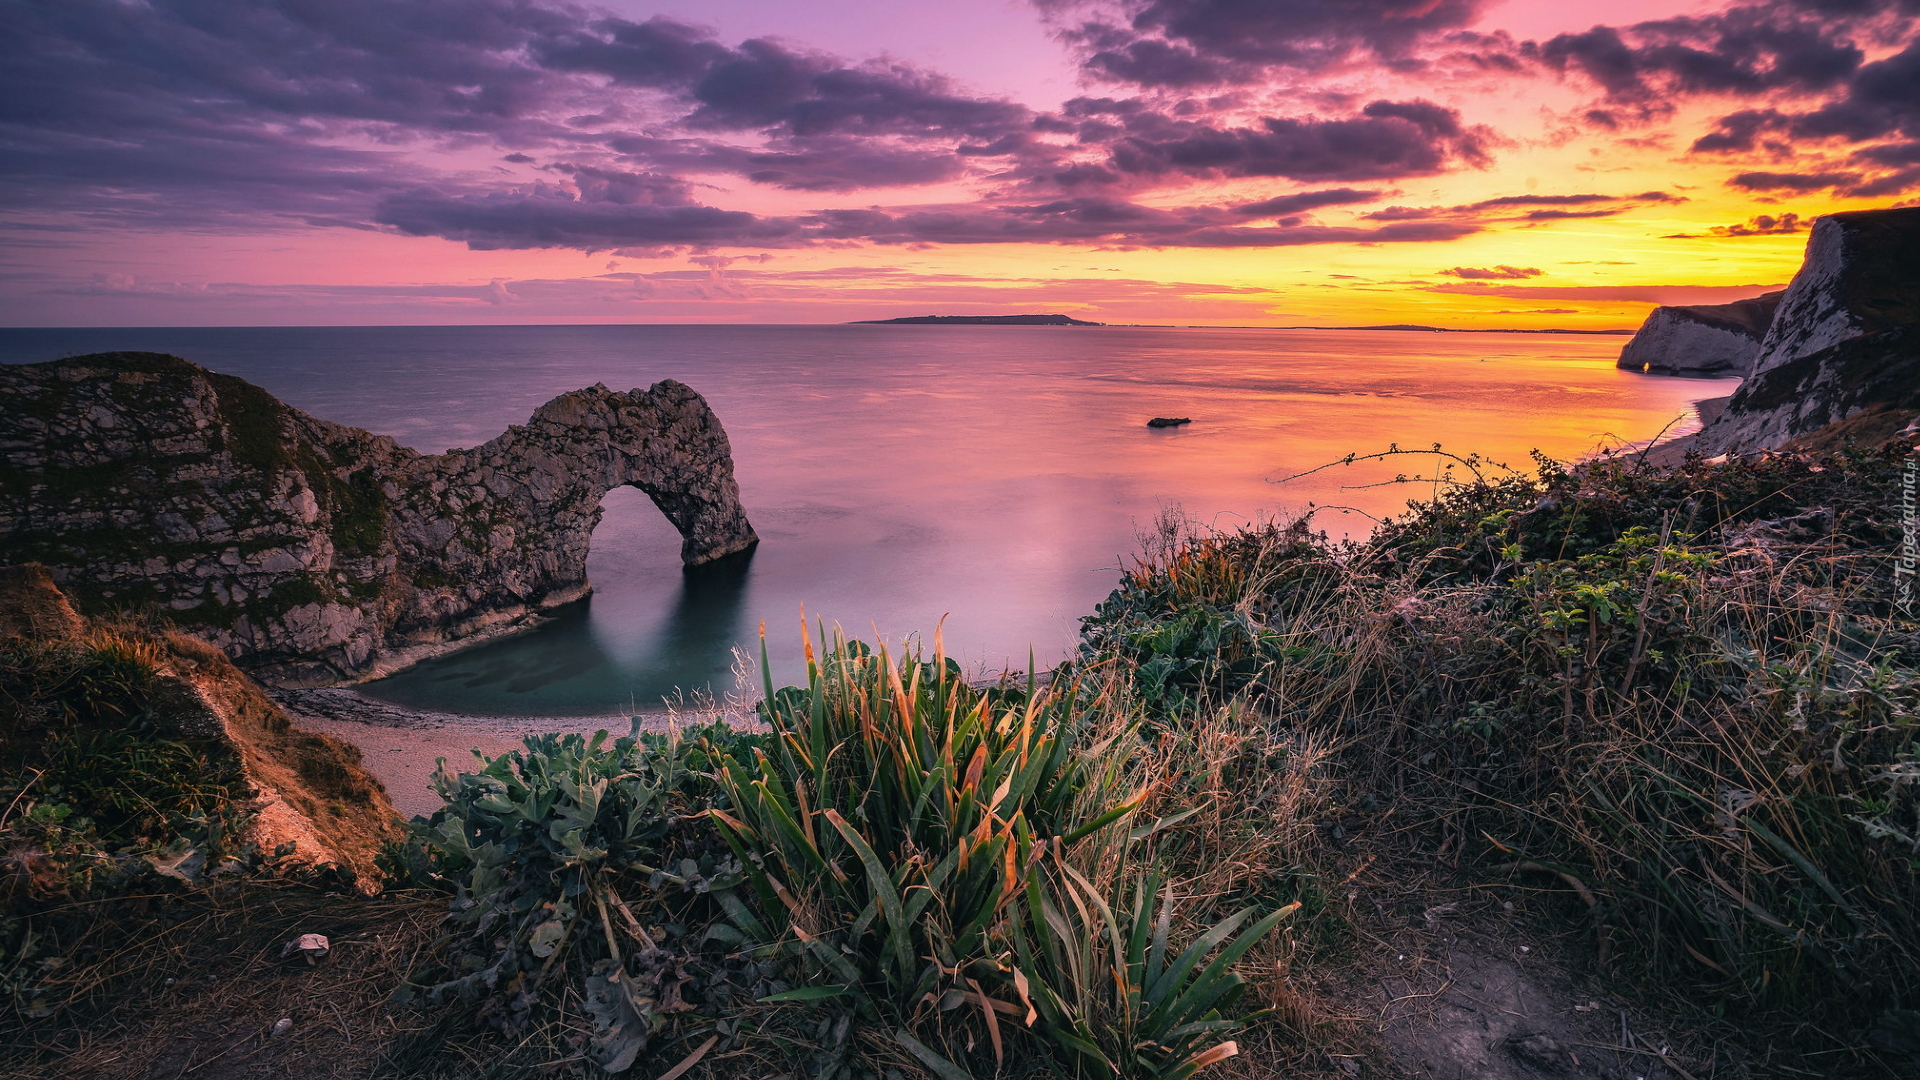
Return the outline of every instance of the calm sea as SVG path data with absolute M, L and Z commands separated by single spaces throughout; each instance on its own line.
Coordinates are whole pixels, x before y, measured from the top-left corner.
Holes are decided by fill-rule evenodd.
M 1428 466 L 1406 458 L 1382 467 L 1340 467 L 1284 484 L 1275 481 L 1358 452 L 1434 445 L 1524 466 L 1532 448 L 1565 459 L 1690 422 L 1689 402 L 1730 392 L 1734 381 L 1646 377 L 1613 368 L 1623 337 L 1208 329 L 852 326 L 592 326 L 0 330 L 0 362 L 28 362 L 114 348 L 166 351 L 253 381 L 308 413 L 392 435 L 423 453 L 482 443 L 557 393 L 602 381 L 619 390 L 677 377 L 705 395 L 730 434 L 745 507 L 763 542 L 745 570 L 732 576 L 682 576 L 676 533 L 638 490 L 611 492 L 588 566 L 595 594 L 536 631 L 430 662 L 363 690 L 405 706 L 496 716 L 596 715 L 655 703 L 675 690 L 731 689 L 734 647 L 752 648 L 765 621 L 776 681 L 800 678 L 799 610 L 864 638 L 930 637 L 943 616 L 946 649 L 976 671 L 1054 664 L 1071 650 L 1079 619 L 1107 594 L 1158 513 L 1170 507 L 1219 528 L 1331 503 L 1385 516 L 1429 487 L 1357 487 Z M 1367 518 L 1329 509 L 1315 520 L 1334 533 L 1365 533 Z M 1143 426 L 1151 416 L 1191 416 L 1192 425 L 1159 431 Z

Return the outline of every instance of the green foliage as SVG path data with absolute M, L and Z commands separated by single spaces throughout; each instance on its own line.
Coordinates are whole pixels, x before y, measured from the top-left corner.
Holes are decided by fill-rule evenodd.
M 0 651 L 0 697 L 11 716 L 0 746 L 0 798 L 11 811 L 0 823 L 0 834 L 12 834 L 60 872 L 36 889 L 85 894 L 141 875 L 160 853 L 194 853 L 198 864 L 236 851 L 232 839 L 246 820 L 242 805 L 250 794 L 237 759 L 223 743 L 179 731 L 157 668 L 162 652 L 149 642 L 110 634 L 92 642 L 41 642 L 14 637 Z
M 6 851 L 6 873 L 0 876 L 0 995 L 28 1019 L 51 1015 L 42 994 L 45 980 L 67 962 L 57 929 L 50 929 L 47 910 L 75 911 L 75 901 L 183 887 L 214 872 L 245 872 L 267 861 L 235 841 L 247 821 L 249 790 L 236 757 L 223 743 L 181 731 L 160 667 L 165 654 L 151 639 L 109 632 L 78 641 L 12 637 L 0 642 L 0 847 Z
M 1085 916 L 1110 905 L 1081 867 L 1117 835 L 1121 866 L 1141 866 L 1144 857 L 1117 827 L 1147 794 L 1118 795 L 1128 737 L 1085 748 L 1076 739 L 1084 711 L 1076 688 L 1000 695 L 970 688 L 936 640 L 932 663 L 911 657 L 898 665 L 858 643 L 836 638 L 818 659 L 808 643 L 808 686 L 768 691 L 762 712 L 771 729 L 770 745 L 746 763 L 730 759 L 719 776 L 733 807 L 712 812 L 756 889 L 757 906 L 731 905 L 732 929 L 761 955 L 790 956 L 805 972 L 808 999 L 840 1005 L 871 1027 L 894 1030 L 894 1040 L 937 1074 L 966 1076 L 967 1046 L 993 1049 L 992 1069 L 1004 1067 L 1007 1044 L 1038 1035 L 1059 1073 L 1181 1078 L 1231 1051 L 1200 1044 L 1240 1024 L 1219 1011 L 1231 1004 L 1231 965 L 1281 917 L 1261 921 L 1196 976 L 1191 969 L 1245 920 L 1245 912 L 1194 942 L 1170 972 L 1155 971 L 1149 993 L 1121 950 L 1107 947 L 1119 925 Z
M 1160 557 L 1125 574 L 1119 587 L 1082 622 L 1082 658 L 1117 661 L 1127 674 L 1137 701 L 1149 719 L 1164 721 L 1191 715 L 1205 703 L 1220 703 L 1242 692 L 1261 692 L 1278 664 L 1305 657 L 1253 601 L 1275 588 L 1310 589 L 1326 577 L 1308 556 L 1315 552 L 1314 537 L 1302 528 L 1263 527 L 1229 535 L 1181 536 L 1178 522 L 1163 522 Z
M 350 473 L 344 479 L 322 466 L 318 474 L 326 481 L 332 536 L 337 552 L 344 557 L 370 557 L 377 554 L 385 540 L 390 514 L 385 498 L 372 472 L 364 469 Z
M 633 734 L 609 742 L 607 734 L 529 736 L 523 748 L 491 758 L 476 753 L 477 771 L 456 774 L 441 763 L 433 782 L 447 805 L 414 825 L 415 843 L 389 857 L 417 881 L 452 889 L 457 894 L 449 920 L 455 934 L 447 979 L 408 989 L 402 998 L 441 1004 L 456 997 L 481 1004 L 481 1014 L 509 1032 L 527 1026 L 548 973 L 572 970 L 596 1023 L 589 1053 L 600 1067 L 616 1072 L 629 1068 L 673 1012 L 661 988 L 703 943 L 683 926 L 657 940 L 635 917 L 629 902 L 657 908 L 659 892 L 693 895 L 726 890 L 739 880 L 739 867 L 689 826 L 721 796 L 705 774 L 719 757 L 757 741 L 718 725 L 692 731 L 640 735 L 636 719 Z M 722 978 L 706 973 L 685 981 L 720 991 Z M 614 931 L 616 917 L 630 944 L 624 949 Z
M 223 424 L 217 435 L 221 448 L 237 463 L 259 470 L 270 477 L 292 464 L 288 449 L 286 406 L 266 391 L 234 376 L 210 372 L 204 376 L 218 395 L 217 405 Z
M 817 663 L 809 643 L 808 686 L 771 690 L 762 711 L 771 728 L 770 746 L 746 763 L 731 760 L 718 776 L 734 806 L 713 814 L 756 887 L 767 920 L 742 911 L 739 930 L 768 945 L 790 941 L 814 981 L 840 985 L 865 1020 L 907 1024 L 923 1009 L 922 1002 L 1011 980 L 998 958 L 1008 949 L 1006 915 L 1022 886 L 1018 872 L 1054 837 L 1068 843 L 1113 822 L 1133 808 L 1128 802 L 1079 815 L 1075 806 L 1088 780 L 1087 763 L 1075 754 L 1073 700 L 1035 694 L 1004 708 L 966 686 L 955 663 L 937 654 L 933 663 L 896 665 L 857 642 L 837 640 Z
M 1171 895 L 1162 903 L 1152 963 L 1121 946 L 1140 914 L 1113 898 L 1153 889 L 1150 844 L 1118 827 L 1147 793 L 1118 794 L 1135 743 L 1127 732 L 1087 746 L 1080 729 L 1097 710 L 1070 689 L 971 688 L 943 655 L 897 663 L 855 641 L 837 639 L 817 658 L 810 642 L 807 685 L 765 690 L 766 736 L 743 736 L 722 727 L 667 737 L 541 736 L 466 773 L 436 773 L 446 807 L 415 824 L 413 845 L 390 856 L 419 880 L 453 890 L 452 943 L 441 971 L 402 996 L 429 1003 L 476 1002 L 481 1017 L 511 1031 L 533 1023 L 553 978 L 574 986 L 592 1024 L 587 1057 L 609 1072 L 630 1068 L 649 1050 L 698 1033 L 775 1048 L 802 1073 L 829 1077 L 877 1071 L 896 1059 L 949 1078 L 1046 1068 L 1065 1076 L 1183 1077 L 1233 1052 L 1235 963 L 1283 917 L 1240 912 L 1211 930 L 1174 925 Z
M 1201 933 L 1176 954 L 1171 936 L 1175 905 L 1172 890 L 1151 872 L 1137 879 L 1125 899 L 1110 899 L 1062 859 L 1029 868 L 1023 901 L 1028 919 L 1013 923 L 1021 966 L 1034 973 L 1032 999 L 1056 1044 L 1073 1057 L 1076 1075 L 1157 1077 L 1185 1080 L 1206 1066 L 1238 1052 L 1235 1043 L 1217 1041 L 1252 1018 L 1223 1016 L 1241 996 L 1245 981 L 1231 968 L 1301 905 L 1292 903 L 1250 923 L 1257 909 L 1246 907 Z

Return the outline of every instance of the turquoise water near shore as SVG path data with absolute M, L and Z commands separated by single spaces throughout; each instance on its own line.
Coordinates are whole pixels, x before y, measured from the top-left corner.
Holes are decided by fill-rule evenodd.
M 1728 394 L 1735 381 L 1647 377 L 1612 367 L 1624 338 L 1554 335 L 1150 328 L 839 326 L 585 326 L 0 330 L 0 362 L 29 362 L 106 349 L 163 350 L 248 379 L 312 414 L 388 434 L 425 453 L 484 442 L 555 394 L 600 381 L 619 390 L 677 377 L 705 395 L 730 433 L 744 504 L 764 541 L 747 565 L 716 573 L 682 574 L 676 534 L 643 494 L 627 488 L 609 494 L 588 569 L 595 593 L 532 632 L 459 652 L 362 688 L 367 694 L 410 707 L 493 716 L 587 716 L 651 704 L 677 690 L 725 692 L 733 686 L 736 647 L 758 655 L 757 627 L 765 621 L 776 681 L 800 676 L 799 610 L 858 636 L 898 642 L 942 622 L 947 650 L 976 671 L 1053 665 L 1071 650 L 1078 620 L 1105 596 L 1158 513 L 1170 506 L 1218 528 L 1321 505 L 1318 526 L 1357 535 L 1429 486 L 1364 487 L 1427 466 L 1412 460 L 1337 468 L 1282 484 L 1274 482 L 1356 452 L 1441 445 L 1522 466 L 1533 448 L 1563 459 L 1685 428 L 1691 401 Z M 1192 425 L 1155 431 L 1144 426 L 1153 415 L 1192 416 Z

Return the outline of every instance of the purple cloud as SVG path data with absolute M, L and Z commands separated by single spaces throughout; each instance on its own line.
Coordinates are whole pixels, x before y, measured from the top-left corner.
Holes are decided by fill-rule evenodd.
M 1785 172 L 1754 171 L 1739 174 L 1728 180 L 1729 185 L 1751 191 L 1779 191 L 1806 192 L 1837 187 L 1848 187 L 1858 184 L 1863 179 L 1859 173 L 1851 172 L 1790 173 Z
M 1296 193 L 1233 207 L 1235 215 L 1252 218 L 1280 217 L 1329 206 L 1371 202 L 1385 193 L 1377 190 L 1363 190 L 1348 188 L 1336 188 Z
M 1779 215 L 1758 215 L 1745 222 L 1727 226 L 1712 226 L 1705 233 L 1687 234 L 1670 234 L 1661 238 L 1670 239 L 1731 238 L 1755 236 L 1788 235 L 1804 232 L 1810 227 L 1811 221 L 1795 213 L 1786 213 Z
M 1544 270 L 1532 267 L 1519 267 L 1502 264 L 1491 268 L 1457 267 L 1436 271 L 1441 275 L 1451 276 L 1467 280 L 1510 280 L 1525 279 L 1544 275 Z
M 1472 203 L 1445 207 L 1390 206 L 1362 215 L 1365 220 L 1388 221 L 1438 220 L 1442 219 L 1533 222 L 1614 216 L 1644 204 L 1673 204 L 1685 202 L 1687 198 L 1660 191 L 1649 191 L 1629 196 L 1614 196 L 1592 193 L 1546 195 L 1532 194 L 1496 197 Z M 1565 209 L 1568 207 L 1589 207 L 1585 209 Z
M 1598 85 L 1611 107 L 1588 111 L 1589 123 L 1612 130 L 1627 120 L 1669 114 L 1680 100 L 1697 96 L 1745 97 L 1760 103 L 1723 115 L 1690 146 L 1695 154 L 1749 154 L 1762 150 L 1777 162 L 1800 158 L 1808 143 L 1839 139 L 1856 143 L 1896 135 L 1920 138 L 1920 4 L 1913 0 L 1787 0 L 1783 2 L 1738 4 L 1718 13 L 1653 20 L 1622 28 L 1602 26 L 1522 46 L 1520 53 L 1561 73 L 1578 73 Z M 1920 183 L 1920 172 L 1878 169 L 1871 174 L 1829 184 L 1848 196 L 1868 197 L 1899 193 Z M 1861 43 L 1905 46 L 1892 54 L 1870 62 Z M 1730 182 L 1752 190 L 1751 178 L 1767 174 L 1742 173 Z
M 1848 36 L 1861 26 L 1848 16 L 1872 16 L 1896 4 L 1867 1 L 1840 5 L 1777 3 L 1735 5 L 1720 13 L 1650 20 L 1624 28 L 1597 26 L 1583 32 L 1562 34 L 1522 50 L 1557 71 L 1577 71 L 1599 86 L 1611 101 L 1665 112 L 1674 97 L 1703 94 L 1752 95 L 1776 91 L 1811 93 L 1837 87 L 1862 65 L 1866 55 Z
M 1444 105 L 1406 94 L 1364 102 L 1326 94 L 1311 113 L 1260 116 L 1252 98 L 1080 97 L 1049 113 L 963 89 L 939 74 L 892 60 L 856 62 L 766 38 L 727 44 L 710 31 L 661 17 L 635 21 L 549 0 L 422 0 L 407 4 L 289 0 L 70 0 L 57 4 L 0 0 L 10 32 L 0 43 L 1 196 L 21 228 L 271 229 L 319 225 L 440 236 L 479 248 L 696 249 L 838 243 L 1065 243 L 1143 247 L 1439 242 L 1506 222 L 1604 216 L 1678 196 L 1520 195 L 1454 207 L 1376 209 L 1355 226 L 1322 226 L 1300 216 L 1320 208 L 1374 203 L 1387 181 L 1487 166 L 1499 136 Z M 1378 64 L 1413 72 L 1428 49 L 1468 50 L 1485 71 L 1520 61 L 1511 40 L 1466 32 L 1485 0 L 1101 0 L 1046 6 L 1094 69 L 1148 88 Z M 1796 45 L 1781 34 L 1805 22 L 1795 7 L 1767 17 L 1739 8 L 1723 15 L 1639 25 L 1618 36 L 1642 86 L 1736 85 L 1750 68 L 1783 87 L 1826 87 L 1873 124 L 1811 109 L 1726 124 L 1726 138 L 1830 124 L 1901 133 L 1911 66 L 1901 53 L 1870 64 L 1848 59 L 1843 28 Z M 1194 182 L 1260 178 L 1307 188 L 1236 206 L 1167 207 L 1166 192 Z M 713 177 L 822 196 L 814 209 L 760 214 L 708 205 Z M 1882 157 L 1743 177 L 1840 175 L 1854 194 L 1903 180 L 1920 164 L 1869 146 Z M 911 208 L 833 205 L 829 195 L 970 182 L 981 202 Z M 1743 57 L 1724 76 L 1682 75 L 1673 43 Z M 1570 45 L 1560 67 L 1587 71 Z M 1121 62 L 1160 66 L 1121 78 Z
M 664 21 L 589 20 L 577 9 L 524 0 L 425 0 L 407 5 L 263 3 L 246 0 L 159 0 L 134 6 L 103 0 L 44 5 L 3 0 L 9 33 L 0 44 L 0 116 L 12 129 L 0 166 L 0 194 L 12 208 L 80 209 L 92 216 L 204 226 L 261 219 L 366 221 L 379 200 L 422 187 L 453 191 L 471 183 L 435 173 L 417 152 L 490 142 L 514 165 L 544 160 L 576 168 L 584 200 L 602 197 L 593 169 L 643 174 L 693 167 L 796 190 L 832 191 L 945 181 L 970 169 L 955 143 L 988 144 L 1025 134 L 1033 118 L 1018 104 L 955 93 L 942 77 L 896 63 L 851 64 L 761 40 L 725 47 L 703 31 Z M 711 141 L 703 132 L 744 131 L 760 135 L 759 148 Z M 636 149 L 664 150 L 657 161 Z
M 1419 45 L 1471 24 L 1486 5 L 1484 0 L 1105 0 L 1034 0 L 1060 29 L 1061 36 L 1079 52 L 1084 69 L 1099 78 L 1145 86 L 1177 88 L 1253 80 L 1273 67 L 1315 71 L 1364 60 L 1400 61 Z
M 1111 144 L 1111 167 L 1122 174 L 1236 177 L 1284 177 L 1297 180 L 1364 180 L 1432 174 L 1460 164 L 1479 166 L 1489 162 L 1486 145 L 1491 133 L 1462 125 L 1458 112 L 1422 101 L 1396 102 L 1382 100 L 1369 103 L 1358 116 L 1337 119 L 1264 117 L 1256 127 L 1223 128 L 1159 117 L 1153 125 L 1135 122 Z
M 558 192 L 452 196 L 424 189 L 388 196 L 375 208 L 375 220 L 409 235 L 441 237 L 463 242 L 475 250 L 559 247 L 599 250 L 634 245 L 692 245 L 751 244 L 771 246 L 790 243 L 799 229 L 788 219 L 762 219 L 750 213 L 693 205 L 655 205 L 579 200 Z
M 698 205 L 588 200 L 556 187 L 507 194 L 459 195 L 424 189 L 388 196 L 377 206 L 377 221 L 410 235 L 431 235 L 459 241 L 479 250 L 567 247 L 595 250 L 634 247 L 789 247 L 839 241 L 897 244 L 1045 243 L 1137 248 L 1178 247 L 1282 247 L 1334 243 L 1414 243 L 1452 240 L 1481 230 L 1469 222 L 1414 222 L 1372 227 L 1280 226 L 1253 228 L 1230 224 L 1231 211 L 1202 207 L 1167 210 L 1106 197 L 1074 197 L 1027 204 L 970 204 L 892 209 L 836 209 L 785 217 L 768 217 Z

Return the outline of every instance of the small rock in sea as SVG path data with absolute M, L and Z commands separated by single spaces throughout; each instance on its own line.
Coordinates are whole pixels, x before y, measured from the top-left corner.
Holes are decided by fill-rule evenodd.
M 1185 417 L 1156 417 L 1149 420 L 1146 425 L 1151 428 L 1163 428 L 1179 426 L 1191 423 L 1191 418 Z

